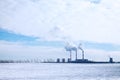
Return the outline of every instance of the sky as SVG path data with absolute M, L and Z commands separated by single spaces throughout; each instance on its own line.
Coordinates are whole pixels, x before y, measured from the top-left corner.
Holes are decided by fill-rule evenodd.
M 77 47 L 81 43 L 83 48 L 85 52 L 85 58 L 92 60 L 105 61 L 109 59 L 109 57 L 113 57 L 115 61 L 120 61 L 120 40 L 119 36 L 120 32 L 120 22 L 119 24 L 120 18 L 120 0 L 0 0 L 0 59 L 33 59 L 44 59 L 69 58 L 69 52 L 65 50 L 66 43 L 70 43 L 72 45 Z M 82 51 L 78 50 L 78 57 L 81 58 L 81 52 Z M 73 51 L 72 51 L 72 57 L 74 60 L 75 56 L 75 52 Z

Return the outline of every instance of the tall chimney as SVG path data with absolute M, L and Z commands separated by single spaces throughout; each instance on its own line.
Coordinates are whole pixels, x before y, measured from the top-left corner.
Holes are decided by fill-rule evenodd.
M 72 59 L 72 51 L 70 49 L 70 62 Z
M 80 45 L 81 45 L 80 43 L 78 47 L 82 52 L 82 59 L 84 59 L 84 50 L 82 49 Z
M 84 50 L 82 50 L 82 59 L 84 59 Z
M 77 48 L 75 52 L 76 52 L 76 61 L 77 59 Z

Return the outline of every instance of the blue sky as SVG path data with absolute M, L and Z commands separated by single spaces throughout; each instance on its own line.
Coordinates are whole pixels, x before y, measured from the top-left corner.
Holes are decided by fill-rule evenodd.
M 26 1 L 22 0 L 14 1 L 15 0 L 8 1 L 10 0 L 3 0 L 5 1 L 0 1 L 0 42 L 0 51 L 1 59 L 15 59 L 20 58 L 18 59 L 29 58 L 52 58 L 63 57 L 67 58 L 69 56 L 67 53 L 64 48 L 67 42 L 77 47 L 79 43 L 81 43 L 83 48 L 86 52 L 86 57 L 91 59 L 100 60 L 107 60 L 108 56 L 112 56 L 113 57 L 117 60 L 119 60 L 120 54 L 120 40 L 119 36 L 120 32 L 120 23 L 119 25 L 120 17 L 119 11 L 120 6 L 119 5 L 120 1 L 118 0 L 115 1 L 113 0 L 65 0 L 67 1 L 61 0 L 58 1 L 54 0 L 30 0 Z
M 0 31 L 0 40 L 11 41 L 11 42 L 22 41 L 20 42 L 29 41 L 34 41 L 38 38 L 35 37 L 32 37 L 18 34 L 16 34 L 13 32 L 11 32 L 1 28 Z
M 0 34 L 1 32 L 0 36 L 0 40 L 2 40 L 10 42 L 19 42 L 23 44 L 23 45 L 36 46 L 47 46 L 60 47 L 64 46 L 62 41 L 46 41 L 40 40 L 42 41 L 38 40 L 40 41 L 36 40 L 39 39 L 39 38 L 31 36 L 27 36 L 19 34 L 15 34 L 14 32 L 10 32 L 10 31 L 4 29 L 0 29 Z
M 36 46 L 45 46 L 60 47 L 64 47 L 65 45 L 66 44 L 62 41 L 50 41 L 40 40 L 38 41 L 39 38 L 31 36 L 27 36 L 19 34 L 15 34 L 14 32 L 11 32 L 7 30 L 1 28 L 0 31 L 0 40 L 2 40 L 10 42 L 19 42 L 23 44 L 23 45 Z M 83 43 L 85 48 L 101 49 L 103 50 L 110 51 L 120 50 L 120 45 L 118 45 L 107 43 L 101 43 L 86 41 L 78 41 L 82 43 Z

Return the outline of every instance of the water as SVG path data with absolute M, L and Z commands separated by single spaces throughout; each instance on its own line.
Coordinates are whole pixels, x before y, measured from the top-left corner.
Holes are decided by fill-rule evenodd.
M 75 63 L 71 64 L 64 64 L 60 63 L 62 64 L 52 63 L 7 63 L 3 64 L 0 64 L 0 80 L 120 80 L 120 64 L 73 64 Z

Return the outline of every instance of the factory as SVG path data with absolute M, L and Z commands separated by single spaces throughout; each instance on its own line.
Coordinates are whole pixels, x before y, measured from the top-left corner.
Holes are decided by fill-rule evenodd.
M 80 43 L 78 47 L 74 46 L 71 46 L 68 42 L 66 46 L 65 45 L 65 50 L 69 52 L 70 55 L 67 61 L 66 62 L 64 58 L 60 60 L 59 57 L 56 62 L 57 63 L 116 63 L 114 62 L 112 57 L 109 58 L 109 60 L 104 62 L 105 61 L 101 62 L 103 61 L 93 61 L 86 59 L 85 58 L 84 54 L 85 55 L 84 51 L 85 52 L 81 46 L 81 45 Z M 75 51 L 75 60 L 72 60 L 72 52 Z M 78 50 L 82 51 L 81 52 L 81 59 L 78 58 Z
M 69 52 L 69 56 L 67 60 L 64 59 L 66 58 L 59 59 L 61 58 L 57 58 L 56 61 L 52 62 L 51 61 L 45 62 L 42 63 L 94 63 L 92 64 L 97 63 L 120 63 L 120 62 L 114 62 L 112 57 L 109 57 L 108 61 L 93 61 L 85 58 L 85 52 L 83 48 L 82 48 L 80 43 L 77 48 L 75 45 L 72 45 L 68 43 L 67 44 L 65 47 L 66 52 Z M 75 59 L 72 59 L 72 52 L 75 52 Z M 78 58 L 78 50 L 80 50 L 81 51 L 79 55 L 81 55 L 81 58 Z

